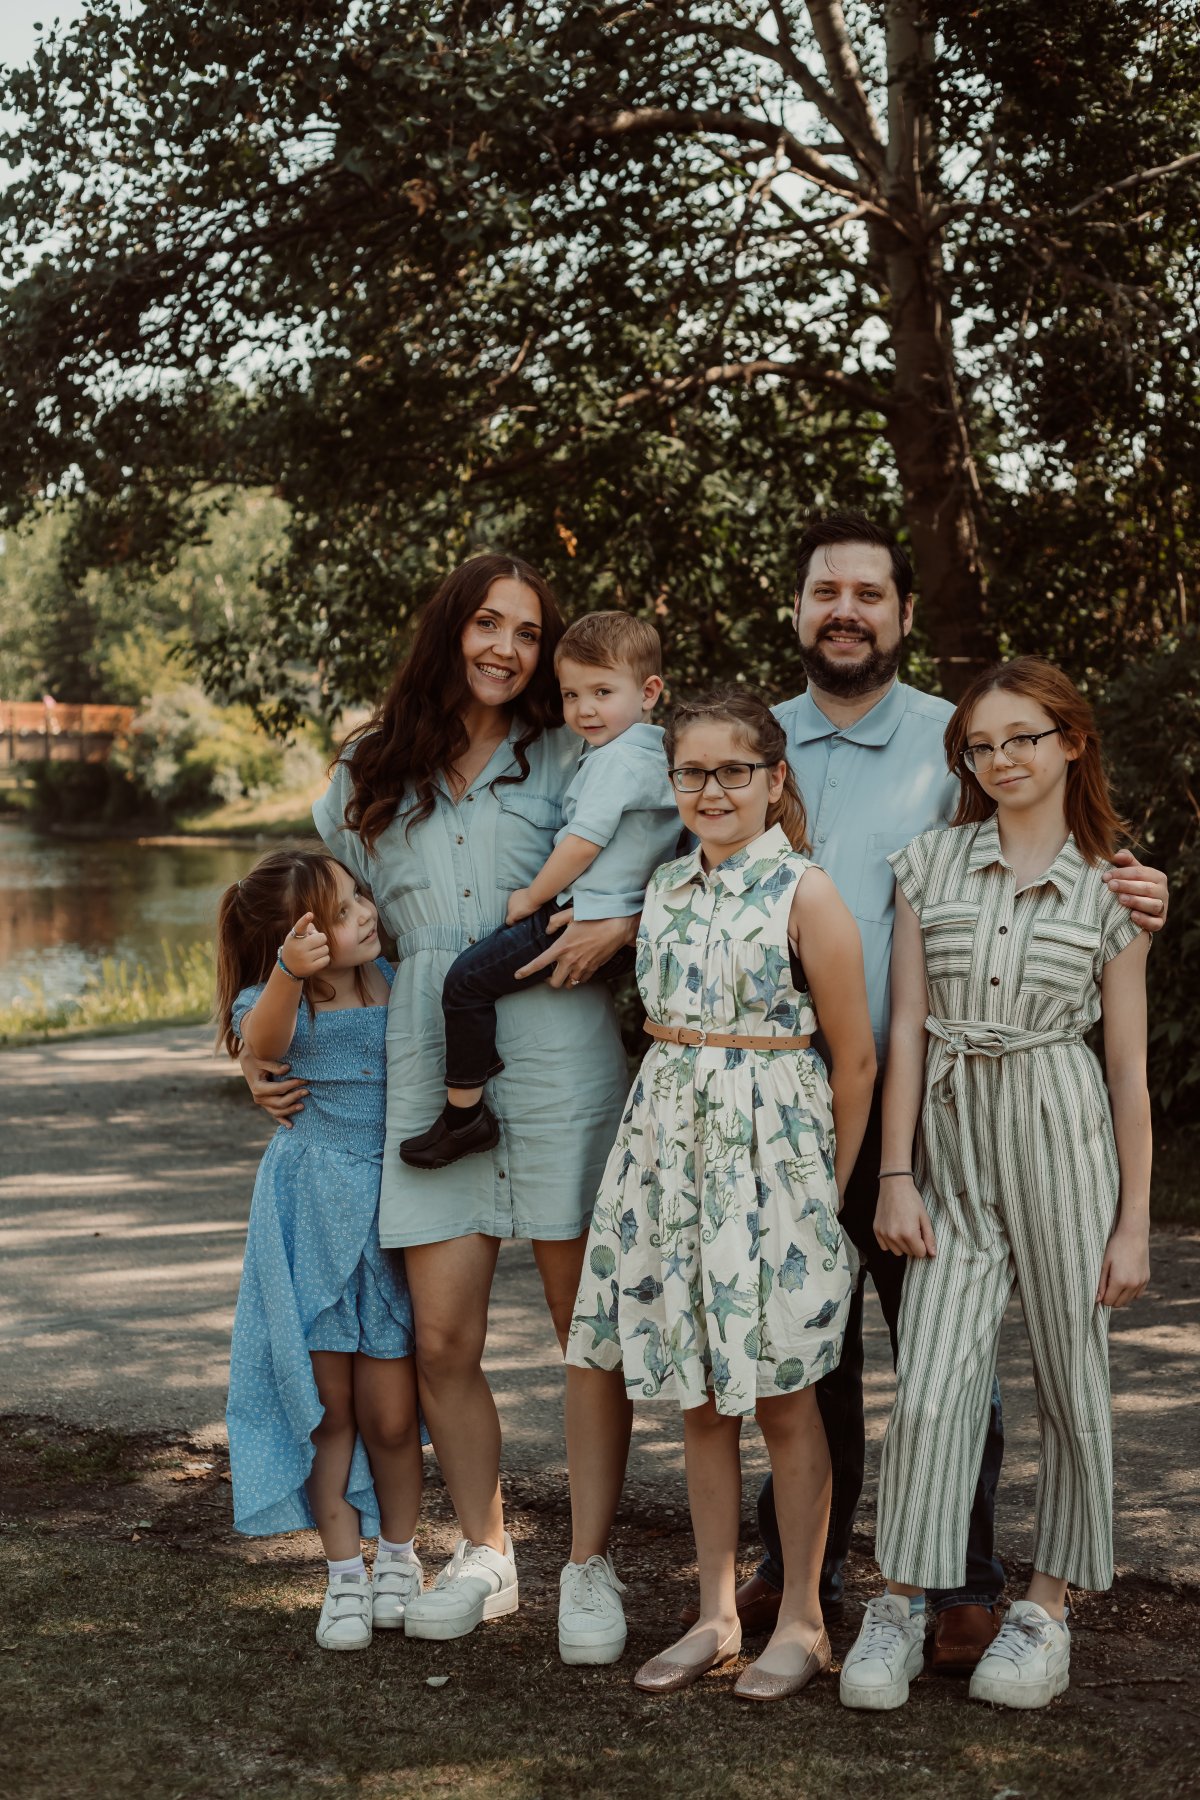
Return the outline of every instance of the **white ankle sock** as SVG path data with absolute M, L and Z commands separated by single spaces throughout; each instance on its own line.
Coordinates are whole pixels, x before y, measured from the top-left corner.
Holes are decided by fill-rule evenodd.
M 377 1545 L 377 1559 L 387 1559 L 416 1561 L 414 1548 L 415 1538 L 411 1538 L 405 1542 L 393 1542 L 380 1535 Z
M 346 1576 L 362 1575 L 366 1573 L 364 1560 L 361 1551 L 356 1557 L 340 1560 L 327 1560 L 328 1578 L 331 1583 L 341 1577 Z

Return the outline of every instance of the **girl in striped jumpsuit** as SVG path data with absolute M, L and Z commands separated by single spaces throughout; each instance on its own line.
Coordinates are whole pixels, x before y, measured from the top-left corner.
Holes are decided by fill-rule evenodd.
M 923 1590 L 962 1583 L 971 1496 L 981 1450 L 1002 1318 L 1014 1284 L 1019 1290 L 1033 1361 L 1041 1442 L 1032 1581 L 972 1675 L 970 1697 L 1016 1707 L 1042 1707 L 1068 1686 L 1067 1583 L 1103 1590 L 1112 1580 L 1112 1456 L 1107 1344 L 1109 1310 L 1138 1298 L 1147 1284 L 1151 1138 L 1146 1073 L 1145 966 L 1148 942 L 1103 880 L 1118 830 L 1089 707 L 1060 670 L 1029 656 L 981 674 L 964 695 L 945 732 L 947 759 L 962 788 L 952 828 L 924 834 L 892 858 L 898 887 L 877 1236 L 883 1247 L 909 1256 L 899 1323 L 898 1388 L 881 1464 L 877 1555 L 889 1592 L 873 1600 L 840 1682 L 845 1705 L 878 1711 L 901 1705 L 923 1664 Z M 1102 1015 L 1106 1075 L 1083 1038 Z

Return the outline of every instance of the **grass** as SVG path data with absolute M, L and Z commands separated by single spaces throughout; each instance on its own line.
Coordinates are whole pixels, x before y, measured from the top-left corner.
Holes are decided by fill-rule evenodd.
M 202 940 L 179 951 L 163 940 L 161 967 L 153 971 L 141 962 L 132 965 L 105 957 L 98 974 L 90 978 L 81 996 L 64 1000 L 49 1000 L 41 982 L 25 981 L 26 994 L 0 1010 L 0 1044 L 17 1045 L 42 1041 L 50 1037 L 99 1035 L 116 1030 L 143 1028 L 148 1025 L 198 1023 L 210 1015 L 214 986 L 212 945 Z
M 0 1737 L 6 1764 L 5 1791 L 32 1800 L 216 1800 L 232 1794 L 291 1800 L 603 1800 L 855 1800 L 881 1793 L 893 1800 L 996 1800 L 1001 1793 L 1036 1800 L 1117 1800 L 1134 1781 L 1141 1800 L 1192 1792 L 1197 1730 L 1186 1697 L 1200 1602 L 1194 1593 L 1134 1583 L 1079 1603 L 1073 1689 L 1045 1713 L 1008 1714 L 968 1703 L 962 1682 L 925 1679 L 904 1711 L 872 1717 L 841 1710 L 835 1680 L 820 1680 L 795 1702 L 751 1709 L 733 1702 L 725 1675 L 667 1701 L 638 1696 L 628 1679 L 638 1660 L 662 1647 L 694 1576 L 685 1518 L 671 1505 L 623 1526 L 618 1559 L 631 1578 L 631 1647 L 619 1666 L 568 1670 L 557 1661 L 553 1635 L 558 1565 L 566 1530 L 562 1484 L 556 1473 L 509 1494 L 522 1578 L 521 1612 L 454 1644 L 419 1643 L 388 1632 L 360 1655 L 320 1652 L 311 1636 L 322 1587 L 316 1537 L 246 1542 L 229 1531 L 227 1466 L 221 1453 L 161 1435 L 136 1439 L 28 1420 L 0 1421 L 6 1604 L 0 1635 Z M 446 1496 L 433 1478 L 421 1538 L 433 1567 L 450 1549 L 452 1526 Z M 843 1655 L 854 1633 L 853 1618 L 834 1632 L 835 1652 Z M 870 1578 L 866 1555 L 854 1557 L 858 1588 Z

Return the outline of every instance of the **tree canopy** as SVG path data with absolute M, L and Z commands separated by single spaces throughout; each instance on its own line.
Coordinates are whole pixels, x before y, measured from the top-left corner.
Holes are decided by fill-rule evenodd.
M 375 694 L 412 609 L 436 576 L 471 547 L 506 544 L 544 566 L 570 606 L 628 604 L 658 618 L 677 683 L 736 668 L 777 688 L 797 681 L 781 619 L 798 519 L 835 501 L 896 513 L 914 550 L 931 671 L 950 692 L 996 647 L 1042 648 L 1075 669 L 1107 672 L 1187 619 L 1195 584 L 1200 177 L 1197 6 L 1148 0 L 998 0 L 925 9 L 914 0 L 440 5 L 414 0 L 311 0 L 294 8 L 152 0 L 130 17 L 117 0 L 91 0 L 80 24 L 47 37 L 29 69 L 8 72 L 0 105 L 12 113 L 0 365 L 9 429 L 0 445 L 0 498 L 10 523 L 46 492 L 75 495 L 70 555 L 82 564 L 160 565 L 203 525 L 198 496 L 232 486 L 272 486 L 289 506 L 288 550 L 266 573 L 263 611 L 205 640 L 211 679 L 287 719 L 289 660 L 318 664 L 329 704 Z

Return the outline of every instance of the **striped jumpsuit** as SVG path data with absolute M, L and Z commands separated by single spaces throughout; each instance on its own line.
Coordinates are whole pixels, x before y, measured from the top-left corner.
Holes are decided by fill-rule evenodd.
M 1119 1174 L 1110 1107 L 1099 1064 L 1081 1038 L 1099 1016 L 1102 967 L 1138 936 L 1129 914 L 1069 838 L 1045 876 L 1019 890 L 1001 852 L 995 816 L 984 823 L 925 833 L 888 860 L 921 925 L 930 1010 L 924 1098 L 914 1171 L 936 1235 L 937 1257 L 908 1263 L 900 1315 L 897 1397 L 884 1444 L 880 1478 L 878 1556 L 884 1577 L 904 1585 L 952 1589 L 963 1582 L 969 1513 L 985 1432 L 1001 1322 L 1014 1285 L 1018 1286 L 1033 1359 L 1041 1444 L 1033 1565 L 1046 1574 L 1089 1589 L 1106 1589 L 1112 1580 L 1112 1450 L 1107 1348 L 1108 1308 L 1094 1304 L 1105 1252 L 1118 1210 Z

